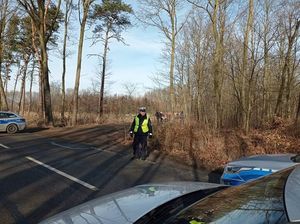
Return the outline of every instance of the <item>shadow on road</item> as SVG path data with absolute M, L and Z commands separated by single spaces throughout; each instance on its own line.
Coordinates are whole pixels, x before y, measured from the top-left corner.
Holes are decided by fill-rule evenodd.
M 26 129 L 21 132 L 23 133 L 34 133 L 46 130 L 50 129 L 49 128 L 39 127 L 29 127 L 31 128 L 26 128 Z
M 100 196 L 137 185 L 152 182 L 177 181 L 207 181 L 207 171 L 199 170 L 197 166 L 197 160 L 193 157 L 193 167 L 186 167 L 183 161 L 174 161 L 166 154 L 151 149 L 150 155 L 146 161 L 136 160 L 130 160 L 132 151 L 131 145 L 123 143 L 124 135 L 122 126 L 108 125 L 96 127 L 74 128 L 55 129 L 47 128 L 28 128 L 23 133 L 39 133 L 31 135 L 17 135 L 9 141 L 10 149 L 2 149 L 0 161 L 0 175 L 0 214 L 7 214 L 7 222 L 3 221 L 1 216 L 1 223 L 7 223 L 11 220 L 18 224 L 35 223 L 64 210 Z M 27 160 L 25 156 L 30 156 L 81 180 L 96 186 L 100 190 L 93 192 L 42 167 Z M 208 174 L 209 182 L 218 183 L 223 171 L 217 170 Z

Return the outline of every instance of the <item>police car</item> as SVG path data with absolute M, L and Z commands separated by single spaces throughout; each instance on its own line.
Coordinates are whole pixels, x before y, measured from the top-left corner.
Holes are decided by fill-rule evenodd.
M 12 112 L 0 111 L 0 131 L 2 132 L 6 132 L 10 134 L 12 134 L 25 129 L 26 125 L 26 120 L 22 117 L 19 115 Z
M 217 184 L 198 182 L 164 182 L 155 184 L 151 183 L 137 186 L 97 198 L 76 206 L 40 222 L 40 224 L 133 224 L 203 224 L 214 223 L 239 224 L 244 223 L 251 224 L 266 223 L 271 224 L 296 223 L 300 223 L 300 165 L 297 165 L 236 187 L 232 187 Z
M 255 155 L 241 158 L 241 159 L 230 162 L 225 166 L 223 174 L 221 178 L 220 182 L 227 185 L 239 185 L 256 179 L 273 173 L 284 169 L 290 167 L 297 165 L 300 161 L 300 154 L 296 155 L 297 154 L 290 154 L 275 154 Z

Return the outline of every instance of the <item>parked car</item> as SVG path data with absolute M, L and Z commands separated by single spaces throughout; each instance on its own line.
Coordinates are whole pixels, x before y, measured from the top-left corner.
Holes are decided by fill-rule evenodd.
M 0 111 L 0 131 L 2 131 L 6 132 L 10 134 L 15 133 L 18 131 L 24 130 L 26 126 L 26 121 L 24 118 L 17 114 L 12 112 L 8 112 Z
M 247 182 L 278 171 L 295 165 L 300 162 L 300 155 L 290 154 L 267 154 L 263 155 L 255 155 L 247 157 L 242 158 L 238 160 L 230 162 L 225 166 L 223 174 L 221 177 L 221 183 L 228 185 L 239 185 Z
M 251 182 L 235 187 L 206 183 L 192 182 L 183 182 L 177 183 L 141 185 L 93 200 L 56 215 L 41 222 L 41 224 L 81 224 L 85 223 L 92 224 L 170 224 L 187 224 L 226 223 L 235 224 L 246 223 L 250 224 L 269 223 L 284 223 L 300 221 L 300 164 L 283 170 Z

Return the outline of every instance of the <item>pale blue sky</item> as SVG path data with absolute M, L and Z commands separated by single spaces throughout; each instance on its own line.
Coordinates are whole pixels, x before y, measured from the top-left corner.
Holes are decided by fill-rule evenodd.
M 109 69 L 110 75 L 107 81 L 106 89 L 109 94 L 125 94 L 124 83 L 132 83 L 137 85 L 137 93 L 142 94 L 144 89 L 155 87 L 150 77 L 155 75 L 160 69 L 162 65 L 159 61 L 163 45 L 161 36 L 158 30 L 150 27 L 145 29 L 140 24 L 136 24 L 123 33 L 123 36 L 127 45 L 115 41 L 110 44 L 109 59 Z M 91 88 L 93 80 L 97 79 L 97 73 L 99 70 L 98 59 L 95 57 L 89 57 L 88 54 L 102 53 L 102 46 L 99 44 L 91 46 L 91 40 L 86 40 L 84 44 L 83 59 L 80 85 L 80 89 L 84 89 Z M 74 27 L 72 28 L 73 44 L 72 49 L 73 53 L 67 60 L 66 88 L 74 88 L 76 64 L 77 62 L 77 35 L 79 32 L 79 28 Z M 50 78 L 51 81 L 61 81 L 62 65 L 62 60 L 58 58 L 57 53 L 52 52 L 50 55 L 50 61 L 49 65 L 51 73 Z M 127 0 L 123 1 L 131 5 L 135 9 L 136 5 L 133 1 Z M 91 30 L 87 30 L 85 38 L 91 37 Z

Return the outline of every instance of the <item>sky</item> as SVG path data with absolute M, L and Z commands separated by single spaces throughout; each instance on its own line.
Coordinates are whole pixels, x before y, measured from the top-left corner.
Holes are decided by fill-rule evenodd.
M 150 88 L 155 88 L 154 83 L 151 78 L 161 69 L 162 65 L 159 61 L 163 47 L 164 47 L 163 40 L 158 30 L 152 27 L 145 28 L 140 24 L 136 24 L 138 22 L 133 20 L 134 25 L 130 28 L 122 33 L 125 41 L 126 45 L 120 42 L 114 41 L 110 43 L 110 50 L 108 54 L 109 64 L 108 71 L 110 75 L 109 76 L 105 87 L 108 93 L 112 95 L 116 94 L 120 95 L 128 93 L 127 92 L 123 84 L 137 85 L 137 89 L 134 95 L 141 95 Z M 101 43 L 95 45 L 91 45 L 91 40 L 87 39 L 91 36 L 91 29 L 87 28 L 84 45 L 80 85 L 80 90 L 91 88 L 95 82 L 95 80 L 99 80 L 98 76 L 100 69 L 99 60 L 97 57 L 89 56 L 91 54 L 95 54 L 102 53 L 103 49 Z M 67 58 L 66 88 L 74 88 L 77 60 L 77 40 L 79 33 L 79 27 L 72 27 L 71 35 L 73 39 L 69 43 L 71 47 L 72 54 Z M 56 51 L 49 53 L 50 82 L 51 81 L 61 82 L 62 64 L 62 60 Z M 129 3 L 135 10 L 137 6 L 134 0 L 124 0 L 124 2 Z

